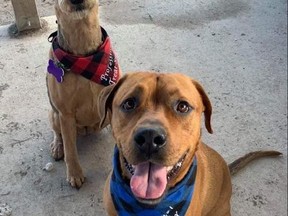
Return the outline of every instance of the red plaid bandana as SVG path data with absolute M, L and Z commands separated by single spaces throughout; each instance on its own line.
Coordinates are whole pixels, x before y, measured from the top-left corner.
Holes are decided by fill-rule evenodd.
M 52 42 L 52 46 L 55 59 L 53 65 L 51 60 L 49 61 L 48 72 L 53 74 L 59 82 L 62 82 L 63 80 L 64 73 L 59 81 L 57 77 L 54 72 L 56 67 L 56 70 L 63 69 L 66 71 L 70 71 L 77 74 L 81 75 L 90 80 L 102 85 L 107 86 L 113 84 L 117 82 L 119 78 L 119 69 L 118 62 L 114 53 L 111 47 L 110 39 L 106 31 L 101 27 L 103 42 L 99 47 L 95 53 L 89 56 L 75 56 L 71 54 L 64 51 L 59 45 L 56 36 Z M 52 33 L 51 37 L 55 36 L 56 33 Z

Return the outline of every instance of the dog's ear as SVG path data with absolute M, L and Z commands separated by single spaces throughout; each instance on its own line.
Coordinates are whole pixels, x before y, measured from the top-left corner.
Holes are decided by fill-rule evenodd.
M 101 121 L 100 122 L 100 128 L 104 128 L 102 127 L 107 125 L 104 125 L 106 121 L 107 115 L 113 114 L 112 113 L 112 105 L 114 97 L 117 91 L 121 85 L 127 77 L 127 75 L 125 75 L 115 84 L 105 87 L 100 93 L 98 99 L 98 113 L 100 117 Z
M 211 124 L 212 106 L 210 101 L 206 93 L 203 88 L 197 81 L 193 80 L 192 81 L 193 83 L 200 94 L 201 96 L 204 107 L 204 108 L 205 126 L 208 132 L 212 134 L 213 132 L 211 125 Z

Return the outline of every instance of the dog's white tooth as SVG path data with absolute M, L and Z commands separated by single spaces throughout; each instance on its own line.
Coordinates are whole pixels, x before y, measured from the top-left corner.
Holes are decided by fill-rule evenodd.
M 169 166 L 168 168 L 167 166 L 167 172 L 170 172 L 173 168 L 173 166 Z

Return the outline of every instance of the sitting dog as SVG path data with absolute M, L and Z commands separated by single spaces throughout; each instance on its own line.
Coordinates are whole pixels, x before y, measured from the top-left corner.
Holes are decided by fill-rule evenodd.
M 120 70 L 114 53 L 112 49 L 110 40 L 105 30 L 99 25 L 98 10 L 98 0 L 55 0 L 55 8 L 58 26 L 58 31 L 51 34 L 50 37 L 52 44 L 51 50 L 50 48 L 47 78 L 47 85 L 49 98 L 52 108 L 49 116 L 50 122 L 54 132 L 54 139 L 51 145 L 52 156 L 58 161 L 64 157 L 67 168 L 67 179 L 73 187 L 80 188 L 84 181 L 84 176 L 78 158 L 76 144 L 76 135 L 99 130 L 100 118 L 98 114 L 98 97 L 101 90 L 106 86 L 116 83 L 120 75 Z
M 101 106 L 99 110 L 102 117 L 102 123 L 105 124 L 106 118 L 110 117 L 112 132 L 116 142 L 113 163 L 113 170 L 106 182 L 104 192 L 104 204 L 109 216 L 115 215 L 124 216 L 132 215 L 143 216 L 151 215 L 156 216 L 176 215 L 185 216 L 230 216 L 230 201 L 232 190 L 230 174 L 235 172 L 253 159 L 264 156 L 277 155 L 282 154 L 275 151 L 253 152 L 234 162 L 229 167 L 220 155 L 201 141 L 201 116 L 204 112 L 206 129 L 212 134 L 211 120 L 212 108 L 208 97 L 201 85 L 188 77 L 180 74 L 166 74 L 142 72 L 126 74 L 116 85 L 110 86 L 103 90 L 99 98 Z

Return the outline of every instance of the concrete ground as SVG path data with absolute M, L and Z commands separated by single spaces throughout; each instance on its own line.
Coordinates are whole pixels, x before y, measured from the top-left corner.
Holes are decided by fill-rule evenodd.
M 233 177 L 232 216 L 287 216 L 287 13 L 287 0 L 216 0 L 202 1 L 198 0 L 166 1 L 155 0 L 145 1 L 122 0 L 114 1 L 101 1 L 100 11 L 102 24 L 111 36 L 113 45 L 117 53 L 123 71 L 139 70 L 174 71 L 182 72 L 193 77 L 202 83 L 209 95 L 214 107 L 212 122 L 214 134 L 210 135 L 203 130 L 203 140 L 223 155 L 226 161 L 230 162 L 248 152 L 256 150 L 271 149 L 283 152 L 283 157 L 262 159 L 253 163 Z M 99 134 L 79 138 L 78 143 L 80 161 L 87 178 L 86 182 L 80 190 L 73 189 L 65 182 L 65 167 L 63 161 L 55 162 L 51 159 L 49 145 L 52 140 L 52 135 L 47 116 L 50 109 L 46 92 L 45 77 L 49 44 L 46 37 L 56 28 L 55 16 L 43 18 L 46 23 L 40 32 L 26 34 L 17 38 L 8 37 L 8 25 L 0 27 L 0 187 L 0 215 L 4 215 L 4 206 L 11 208 L 13 216 L 76 216 L 105 215 L 102 205 L 102 192 L 105 179 L 111 167 L 111 156 L 114 142 L 108 129 Z M 53 162 L 55 168 L 50 172 L 42 171 L 47 162 Z

